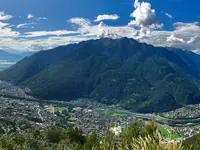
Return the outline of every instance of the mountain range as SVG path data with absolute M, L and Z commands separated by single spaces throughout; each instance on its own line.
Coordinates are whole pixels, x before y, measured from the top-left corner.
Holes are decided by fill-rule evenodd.
M 10 62 L 15 62 L 21 60 L 23 57 L 19 55 L 10 53 L 2 50 L 0 50 L 0 60 Z
M 34 53 L 32 52 L 26 52 L 16 53 L 18 54 L 8 52 L 3 50 L 0 50 L 0 71 L 4 70 L 4 69 L 8 68 L 14 64 L 18 61 L 24 58 L 25 57 L 30 56 Z
M 127 38 L 115 39 L 104 38 L 104 39 L 86 41 L 81 43 L 58 47 L 51 50 L 41 51 L 23 59 L 11 67 L 0 73 L 0 79 L 31 89 L 30 95 L 41 99 L 70 101 L 79 98 L 87 98 L 91 100 L 106 104 L 115 104 L 132 111 L 145 113 L 154 112 L 160 112 L 172 110 L 188 104 L 193 104 L 200 103 L 200 92 L 199 88 L 200 82 L 200 56 L 194 53 L 173 48 L 156 47 Z

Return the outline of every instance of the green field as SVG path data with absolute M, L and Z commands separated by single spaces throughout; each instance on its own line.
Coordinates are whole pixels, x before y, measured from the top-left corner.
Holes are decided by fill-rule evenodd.
M 78 120 L 74 117 L 71 117 L 67 120 L 71 121 L 75 121 Z
M 171 139 L 177 139 L 181 137 L 177 134 L 175 133 L 174 133 L 172 134 L 171 135 Z
M 54 112 L 63 111 L 64 110 L 68 111 L 68 107 L 54 107 Z
M 177 134 L 175 133 L 172 134 L 170 133 L 169 132 L 166 128 L 162 127 L 158 127 L 158 129 L 163 137 L 167 139 L 177 139 L 181 137 Z
M 127 116 L 131 114 L 129 114 L 124 112 L 120 112 L 116 110 L 107 110 L 109 109 L 101 110 L 98 109 L 94 110 L 101 114 L 107 116 L 119 116 L 117 117 L 122 116 Z

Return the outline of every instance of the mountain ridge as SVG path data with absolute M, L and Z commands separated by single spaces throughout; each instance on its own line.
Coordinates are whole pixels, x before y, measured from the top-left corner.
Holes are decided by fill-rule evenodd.
M 19 61 L 19 60 L 23 58 L 22 56 L 15 54 L 10 53 L 3 50 L 0 50 L 0 60 L 4 61 L 13 62 Z
M 144 43 L 140 43 L 133 39 L 124 38 L 118 39 L 107 39 L 91 40 L 77 44 L 72 44 L 67 46 L 63 46 L 47 51 L 39 52 L 18 62 L 17 64 L 6 70 L 0 73 L 0 79 L 15 83 L 16 84 L 29 87 L 32 91 L 30 94 L 36 97 L 44 99 L 70 100 L 83 97 L 96 100 L 102 103 L 111 104 L 118 104 L 124 108 L 138 112 L 155 112 L 166 111 L 181 107 L 186 104 L 200 103 L 199 85 L 200 73 L 194 64 L 198 66 L 199 64 L 195 62 L 190 63 L 186 61 L 193 56 L 184 57 L 174 50 L 170 50 L 166 48 L 152 46 Z

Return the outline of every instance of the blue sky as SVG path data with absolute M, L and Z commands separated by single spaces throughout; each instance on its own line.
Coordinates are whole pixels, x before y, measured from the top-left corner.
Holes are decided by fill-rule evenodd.
M 144 42 L 158 46 L 170 46 L 200 52 L 200 28 L 199 24 L 200 16 L 200 0 L 117 0 L 19 0 L 15 1 L 11 0 L 0 0 L 0 48 L 6 50 L 33 51 L 44 50 L 61 45 L 65 45 L 70 43 L 74 43 L 90 39 L 95 39 L 107 37 L 114 38 L 127 37 L 136 39 L 139 41 Z

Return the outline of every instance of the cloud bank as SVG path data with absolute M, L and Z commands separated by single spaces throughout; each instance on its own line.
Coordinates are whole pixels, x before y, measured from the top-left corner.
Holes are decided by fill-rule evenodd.
M 95 20 L 91 22 L 88 18 L 77 17 L 68 19 L 66 24 L 68 24 L 73 28 L 70 30 L 55 30 L 27 31 L 29 28 L 25 30 L 26 32 L 15 31 L 16 29 L 11 26 L 7 21 L 13 17 L 2 11 L 0 14 L 0 49 L 17 50 L 25 51 L 30 50 L 38 51 L 53 48 L 61 45 L 65 45 L 73 43 L 77 43 L 83 41 L 91 39 L 96 39 L 108 37 L 114 39 L 124 37 L 132 38 L 136 39 L 141 42 L 143 42 L 157 46 L 167 46 L 185 49 L 200 53 L 200 22 L 195 22 L 189 23 L 177 22 L 173 23 L 173 30 L 167 31 L 162 29 L 163 25 L 159 20 L 156 15 L 156 10 L 154 10 L 149 2 L 140 2 L 137 0 L 135 0 L 133 11 L 130 16 L 133 20 L 124 25 L 118 26 L 113 26 L 103 23 L 104 20 L 115 20 L 120 17 L 116 15 L 101 15 L 97 16 Z M 19 28 L 23 28 L 31 24 L 28 22 L 15 25 L 15 27 Z M 31 14 L 27 16 L 27 19 L 33 22 L 37 22 L 36 18 Z M 49 18 L 39 18 L 42 20 L 45 20 Z

